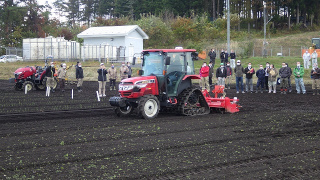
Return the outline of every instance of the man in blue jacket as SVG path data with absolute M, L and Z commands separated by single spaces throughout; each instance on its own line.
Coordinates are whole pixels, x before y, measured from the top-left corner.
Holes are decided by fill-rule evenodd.
M 259 70 L 257 71 L 256 72 L 256 76 L 258 77 L 256 89 L 256 93 L 258 93 L 258 92 L 259 86 L 262 94 L 263 92 L 264 87 L 265 75 L 265 70 L 263 69 L 263 65 L 260 64 L 259 66 Z
M 99 91 L 99 96 L 102 97 L 102 96 L 104 97 L 106 96 L 105 92 L 105 88 L 107 79 L 106 74 L 108 73 L 103 62 L 102 64 L 101 62 L 100 67 L 97 71 L 98 75 Z

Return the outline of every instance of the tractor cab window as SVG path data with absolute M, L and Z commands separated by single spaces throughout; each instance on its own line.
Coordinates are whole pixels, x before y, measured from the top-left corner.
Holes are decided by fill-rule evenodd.
M 144 54 L 144 61 L 142 69 L 144 71 L 144 75 L 147 76 L 152 74 L 155 75 L 163 75 L 164 65 L 163 61 L 163 57 L 162 53 L 158 52 L 150 52 L 146 54 Z
M 312 43 L 316 45 L 316 47 L 314 48 L 319 49 L 320 47 L 320 39 L 318 38 L 314 38 L 313 40 L 312 38 Z
M 194 68 L 194 64 L 191 54 L 191 52 L 187 52 L 186 55 L 187 69 L 187 74 L 190 75 L 194 75 L 195 73 Z
M 175 71 L 180 72 L 185 72 L 184 59 L 183 53 L 168 53 L 168 55 L 170 58 L 170 65 L 167 66 L 167 72 L 168 74 Z

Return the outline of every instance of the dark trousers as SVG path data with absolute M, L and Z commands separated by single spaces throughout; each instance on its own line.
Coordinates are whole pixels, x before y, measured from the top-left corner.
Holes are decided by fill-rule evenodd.
M 210 59 L 210 62 L 212 62 L 212 66 L 214 69 L 215 62 L 215 58 L 214 60 Z
M 266 89 L 267 91 L 268 89 L 268 76 L 265 76 L 264 82 Z
M 131 78 L 131 75 L 128 75 L 128 78 Z
M 236 88 L 238 92 L 239 90 L 240 87 L 243 92 L 243 77 L 236 77 Z
M 110 79 L 110 87 L 114 87 L 115 89 L 116 83 L 116 79 Z
M 65 79 L 61 78 L 59 79 L 60 89 L 63 90 L 65 89 Z
M 209 84 L 211 87 L 212 83 L 212 77 L 209 76 Z
M 262 79 L 258 78 L 257 83 L 257 87 L 256 85 L 257 89 L 257 91 L 260 86 L 261 86 L 261 90 L 264 88 L 265 80 L 264 78 L 260 78 Z

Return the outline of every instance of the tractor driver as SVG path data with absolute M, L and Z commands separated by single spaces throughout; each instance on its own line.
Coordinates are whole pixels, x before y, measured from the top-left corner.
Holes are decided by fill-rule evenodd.
M 179 57 L 182 57 L 178 54 L 173 54 L 172 62 L 170 64 L 168 68 L 168 73 L 175 71 L 181 72 L 182 70 L 183 72 L 183 67 L 182 67 L 183 65 L 181 63 L 181 58 Z
M 180 54 L 173 54 L 173 60 L 170 64 L 168 68 L 168 78 L 167 80 L 168 88 L 173 87 L 177 80 L 178 80 L 182 73 L 180 72 L 184 71 L 183 64 L 181 64 L 181 58 Z

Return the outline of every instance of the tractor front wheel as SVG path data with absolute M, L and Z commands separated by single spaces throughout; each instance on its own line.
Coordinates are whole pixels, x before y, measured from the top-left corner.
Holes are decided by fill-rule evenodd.
M 25 81 L 23 84 L 22 88 L 24 89 L 28 89 L 26 90 L 29 91 L 33 90 L 34 84 L 33 83 L 29 81 Z
M 139 112 L 143 118 L 148 119 L 152 119 L 156 117 L 157 117 L 158 114 L 160 109 L 160 105 L 159 101 L 157 97 L 153 95 L 147 95 L 143 97 L 142 97 L 139 103 L 138 108 Z
M 20 83 L 16 83 L 14 87 L 16 89 L 14 90 L 21 91 L 22 89 L 22 84 Z
M 115 108 L 115 112 L 118 117 L 127 116 L 131 114 L 134 108 L 130 105 L 128 105 L 124 107 L 117 107 Z

